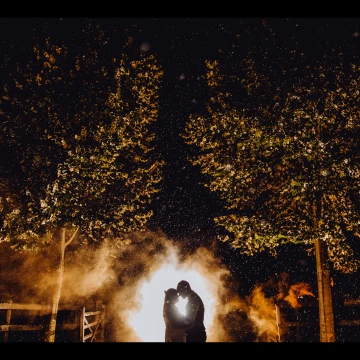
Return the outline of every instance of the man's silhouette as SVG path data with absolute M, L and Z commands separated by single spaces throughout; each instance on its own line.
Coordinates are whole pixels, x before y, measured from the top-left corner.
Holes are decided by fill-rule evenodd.
M 187 324 L 191 325 L 191 328 L 186 329 L 186 342 L 206 342 L 207 337 L 206 330 L 204 324 L 204 314 L 205 310 L 203 302 L 199 295 L 191 289 L 190 285 L 187 281 L 183 280 L 177 284 L 177 290 L 180 296 L 185 299 L 186 297 L 188 300 L 185 310 L 186 312 L 185 316 L 185 320 Z

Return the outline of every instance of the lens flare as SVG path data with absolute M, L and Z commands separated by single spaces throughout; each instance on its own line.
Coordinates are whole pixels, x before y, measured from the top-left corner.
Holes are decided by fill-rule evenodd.
M 182 280 L 187 280 L 190 284 L 193 290 L 197 292 L 203 300 L 205 308 L 205 315 L 204 322 L 206 329 L 210 328 L 212 319 L 214 315 L 214 297 L 211 291 L 210 282 L 200 273 L 196 270 L 192 269 L 184 269 L 179 266 L 170 264 L 164 264 L 160 269 L 151 274 L 151 278 L 141 284 L 138 295 L 142 302 L 139 311 L 131 313 L 129 317 L 129 322 L 132 327 L 141 341 L 146 342 L 164 342 L 165 326 L 162 313 L 163 309 L 164 291 L 171 287 L 176 288 L 178 282 Z M 179 310 L 184 313 L 186 303 L 186 299 L 180 298 L 178 305 Z

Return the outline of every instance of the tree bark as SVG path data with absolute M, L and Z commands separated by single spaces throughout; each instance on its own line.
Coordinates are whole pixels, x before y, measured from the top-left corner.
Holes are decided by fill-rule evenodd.
M 317 274 L 318 292 L 319 310 L 320 342 L 335 342 L 334 324 L 331 285 L 330 269 L 326 243 L 318 238 L 315 241 L 316 264 Z M 322 217 L 323 208 L 322 199 L 322 194 L 320 193 L 318 198 L 313 205 L 314 227 L 317 231 L 319 227 L 319 222 Z M 321 123 L 319 113 L 320 112 L 316 111 L 317 127 L 317 139 L 319 144 L 321 140 Z M 317 153 L 318 165 L 318 169 L 321 170 L 321 157 Z M 317 184 L 321 184 L 321 177 L 318 172 L 317 177 Z
M 55 342 L 56 321 L 57 319 L 58 307 L 63 283 L 64 267 L 65 248 L 66 244 L 65 240 L 65 228 L 60 230 L 60 257 L 59 266 L 56 273 L 58 273 L 56 286 L 52 302 L 51 313 L 51 317 L 49 323 L 48 328 L 45 335 L 45 342 Z
M 318 238 L 315 242 L 316 258 L 317 277 L 318 289 L 319 312 L 320 332 L 320 342 L 335 342 L 333 311 L 332 301 L 331 282 L 330 271 L 327 259 L 327 253 L 326 244 L 321 241 Z

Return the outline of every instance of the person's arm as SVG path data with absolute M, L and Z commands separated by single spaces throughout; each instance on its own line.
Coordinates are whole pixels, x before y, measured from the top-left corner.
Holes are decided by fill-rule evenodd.
M 186 318 L 182 314 L 180 318 L 179 316 L 174 323 L 174 327 L 179 329 L 183 329 L 185 330 L 190 328 L 193 327 L 193 323 L 189 323 Z
M 186 321 L 185 316 L 181 314 L 179 310 L 176 308 L 174 309 L 167 309 L 166 314 L 167 321 L 168 321 L 171 327 L 171 328 L 178 329 L 183 329 L 185 330 L 192 327 L 192 324 L 189 325 Z
M 185 325 L 189 325 L 189 327 L 193 326 L 193 325 L 195 321 L 196 314 L 199 308 L 200 304 L 197 298 L 190 298 L 186 307 L 185 324 Z

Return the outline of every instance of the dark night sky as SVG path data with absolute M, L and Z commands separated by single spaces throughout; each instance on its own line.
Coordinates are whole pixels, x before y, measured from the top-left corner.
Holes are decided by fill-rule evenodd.
M 103 17 L 98 19 L 112 35 L 109 43 L 116 41 L 116 36 L 126 29 L 139 47 L 145 43 L 150 45 L 150 52 L 156 54 L 165 71 L 163 87 L 160 100 L 161 106 L 158 122 L 158 145 L 166 162 L 163 189 L 153 204 L 155 213 L 149 225 L 155 228 L 160 227 L 168 236 L 178 241 L 188 241 L 196 246 L 215 235 L 217 230 L 211 219 L 222 211 L 221 201 L 218 197 L 205 189 L 201 183 L 202 178 L 197 168 L 192 167 L 187 159 L 189 151 L 178 134 L 182 129 L 190 113 L 200 108 L 203 102 L 201 80 L 205 60 L 218 56 L 220 47 L 228 49 L 237 34 L 245 34 L 247 41 L 244 51 L 257 45 L 261 35 L 261 18 L 200 17 L 120 18 Z M 328 48 L 345 49 L 360 48 L 360 18 L 321 18 L 271 17 L 266 21 L 279 38 L 293 34 L 294 42 L 299 41 L 316 51 L 323 46 Z M 315 258 L 309 257 L 299 248 L 289 246 L 281 249 L 279 258 L 275 259 L 265 254 L 261 254 L 251 258 L 240 256 L 235 250 L 221 244 L 220 254 L 229 265 L 230 270 L 240 278 L 245 287 L 253 284 L 254 280 L 264 281 L 275 274 L 284 271 L 292 274 L 297 280 L 308 281 L 316 285 Z M 49 35 L 67 38 L 69 44 L 76 46 L 76 33 L 82 30 L 82 25 L 87 22 L 86 18 L 49 17 L 29 18 L 9 18 L 0 18 L 0 40 L 1 52 L 16 55 L 17 50 L 28 47 Z M 334 274 L 342 283 L 342 289 L 348 292 L 354 282 L 353 277 Z

